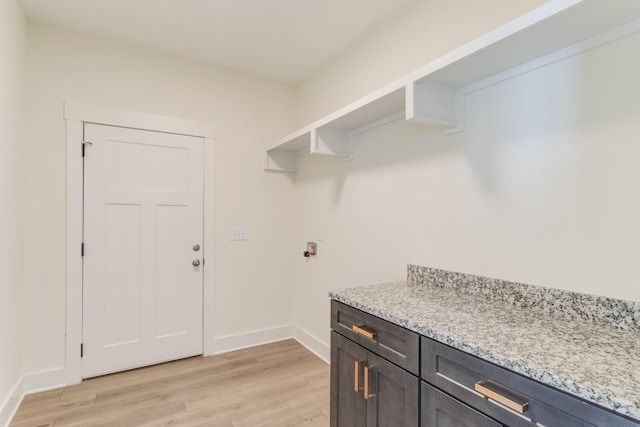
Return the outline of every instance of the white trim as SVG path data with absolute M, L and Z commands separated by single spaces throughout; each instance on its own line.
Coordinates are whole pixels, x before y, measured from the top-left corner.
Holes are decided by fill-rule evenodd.
M 325 362 L 330 364 L 330 347 L 303 329 L 295 325 L 285 325 L 283 326 L 216 338 L 215 343 L 215 354 L 219 354 L 228 352 L 257 346 L 289 339 L 294 339 Z
M 83 135 L 83 125 L 81 121 L 67 119 L 66 124 L 66 246 L 65 252 L 66 272 L 66 356 L 65 360 L 66 370 L 66 384 L 73 384 L 78 383 L 82 380 L 81 373 L 80 345 L 82 338 L 82 266 L 81 253 L 83 210 L 83 165 L 81 153 L 81 147 L 78 141 L 82 141 Z
M 214 350 L 214 343 L 215 331 L 214 327 L 215 319 L 214 307 L 215 279 L 215 222 L 215 172 L 214 168 L 215 162 L 215 137 L 205 137 L 204 146 L 205 165 L 204 176 L 204 202 L 203 257 L 203 273 L 204 277 L 203 290 L 203 355 L 206 356 L 213 354 Z
M 214 302 L 215 278 L 214 194 L 215 184 L 214 175 L 215 128 L 213 124 L 145 113 L 136 112 L 71 102 L 64 102 L 64 118 L 66 122 L 66 308 L 66 363 L 63 383 L 70 384 L 79 383 L 82 379 L 82 370 L 80 355 L 80 345 L 82 337 L 82 262 L 80 250 L 82 240 L 83 198 L 83 164 L 81 154 L 81 144 L 83 136 L 83 123 L 94 123 L 202 137 L 205 141 L 204 231 L 203 247 L 207 255 L 204 270 L 203 297 L 203 351 L 205 355 L 214 353 Z
M 252 347 L 260 345 L 289 339 L 294 337 L 294 325 L 284 325 L 284 326 L 232 335 L 225 336 L 216 338 L 214 344 L 214 354 L 218 354 Z
M 48 370 L 27 374 L 23 378 L 23 389 L 25 395 L 66 386 L 65 376 L 66 372 L 64 367 L 61 368 Z
M 294 337 L 298 342 L 304 346 L 318 357 L 324 361 L 329 364 L 330 362 L 330 346 L 320 340 L 316 337 L 311 334 L 307 331 L 297 326 L 294 326 Z
M 75 120 L 90 123 L 102 124 L 148 130 L 153 130 L 168 133 L 173 133 L 208 138 L 215 138 L 215 128 L 213 124 L 202 122 L 147 113 L 130 111 L 107 107 L 71 102 L 64 102 L 64 118 L 68 120 Z
M 12 390 L 7 397 L 0 408 L 0 426 L 8 427 L 12 420 L 17 410 L 21 403 L 24 396 L 24 385 L 23 381 L 24 377 L 21 377 L 16 383 Z
M 57 368 L 24 375 L 19 379 L 8 397 L 0 408 L 0 426 L 8 427 L 16 413 L 25 396 L 29 394 L 45 391 L 66 386 L 66 372 L 65 368 Z

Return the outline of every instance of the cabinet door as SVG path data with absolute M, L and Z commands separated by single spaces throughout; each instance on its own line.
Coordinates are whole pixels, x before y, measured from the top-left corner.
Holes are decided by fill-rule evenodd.
M 362 396 L 369 390 L 367 404 L 367 425 L 381 427 L 417 427 L 419 422 L 419 379 L 381 357 L 369 352 L 367 356 L 367 362 L 363 380 L 366 380 Z
M 501 424 L 441 392 L 422 381 L 422 412 L 421 427 L 501 427 Z
M 367 402 L 364 398 L 363 394 L 364 380 L 362 376 L 367 355 L 367 351 L 362 347 L 332 331 L 331 360 L 331 427 L 365 427 L 367 422 Z

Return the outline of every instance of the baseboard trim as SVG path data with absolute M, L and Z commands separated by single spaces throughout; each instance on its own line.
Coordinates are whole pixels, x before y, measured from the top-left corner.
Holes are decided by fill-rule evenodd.
M 269 343 L 293 338 L 324 361 L 329 364 L 330 356 L 330 347 L 305 330 L 295 325 L 287 325 L 279 327 L 239 334 L 219 337 L 214 340 L 214 354 L 219 354 Z
M 11 392 L 3 403 L 0 409 L 0 426 L 8 427 L 16 412 L 23 398 L 24 394 L 24 377 L 21 377 L 16 383 Z
M 66 386 L 65 376 L 66 372 L 64 368 L 47 370 L 25 375 L 23 379 L 24 387 L 24 394 L 30 394 Z
M 214 349 L 214 354 L 218 354 L 227 352 L 279 341 L 293 337 L 293 331 L 294 327 L 291 324 L 278 327 L 239 334 L 224 336 L 215 338 L 213 345 Z
M 23 399 L 25 395 L 62 387 L 66 385 L 65 380 L 65 368 L 58 368 L 29 374 L 22 376 L 15 386 L 10 395 L 0 409 L 0 426 L 8 427 Z
M 330 346 L 329 346 L 311 334 L 307 331 L 297 326 L 294 326 L 294 338 L 309 350 L 317 356 L 328 364 L 330 363 Z

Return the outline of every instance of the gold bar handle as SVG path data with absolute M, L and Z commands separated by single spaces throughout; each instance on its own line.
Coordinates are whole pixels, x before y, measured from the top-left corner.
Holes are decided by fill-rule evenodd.
M 368 365 L 364 367 L 364 392 L 363 392 L 365 400 L 375 397 L 375 393 L 370 393 L 369 387 L 370 385 L 369 376 L 370 378 L 370 371 L 374 368 L 372 365 Z
M 377 336 L 377 332 L 363 325 L 352 325 L 352 330 L 370 339 L 375 339 Z
M 513 410 L 522 414 L 528 409 L 528 403 L 525 399 L 503 389 L 500 386 L 489 381 L 481 381 L 476 382 L 474 386 L 475 391 L 479 392 L 486 397 L 491 399 Z M 510 396 L 505 396 L 506 393 Z
M 361 364 L 365 361 L 358 360 L 354 360 L 354 392 L 358 392 L 363 389 L 360 386 L 360 381 L 359 376 L 360 368 Z

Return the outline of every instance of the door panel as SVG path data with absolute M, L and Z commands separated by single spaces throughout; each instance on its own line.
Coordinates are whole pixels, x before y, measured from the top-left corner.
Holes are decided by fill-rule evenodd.
M 143 143 L 136 143 L 132 141 L 121 141 L 111 140 L 106 142 L 107 188 L 114 190 L 145 190 L 176 191 L 183 192 L 187 190 L 188 184 L 188 170 L 189 164 L 188 147 L 162 146 L 156 146 Z M 139 162 L 152 159 L 153 167 L 147 169 L 144 164 Z M 146 132 L 144 131 L 131 130 L 135 132 Z
M 186 283 L 191 272 L 182 267 L 191 263 L 190 252 L 185 250 L 189 245 L 187 238 L 188 213 L 186 206 L 157 206 L 157 262 L 156 319 L 156 337 L 160 338 L 182 333 L 187 330 L 189 310 L 187 296 L 182 289 L 173 285 L 177 283 Z
M 90 142 L 85 148 L 85 197 L 83 279 L 83 378 L 202 353 L 202 266 L 192 266 L 193 259 L 202 260 L 204 249 L 193 251 L 193 244 L 202 245 L 203 225 L 203 157 L 204 141 L 200 138 L 85 123 L 85 140 Z
M 380 427 L 408 427 L 417 426 L 419 422 L 419 381 L 417 377 L 369 351 L 367 357 L 367 362 L 372 368 L 370 384 L 373 383 L 374 396 L 368 400 L 368 424 Z
M 363 396 L 363 370 L 361 365 L 358 370 L 358 391 L 355 390 L 355 377 L 356 373 L 355 366 L 355 361 L 366 362 L 367 351 L 360 346 L 332 331 L 331 336 L 332 341 L 331 376 L 331 427 L 365 427 L 367 423 L 367 403 Z
M 140 312 L 141 281 L 139 275 L 141 260 L 140 251 L 141 247 L 140 234 L 141 236 L 140 205 L 109 204 L 105 206 L 105 249 L 103 289 L 104 301 L 104 346 L 115 346 L 126 343 L 136 342 L 140 341 L 140 330 L 139 326 Z

